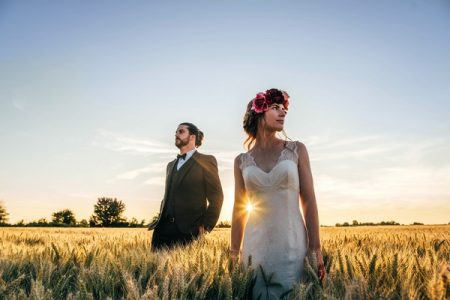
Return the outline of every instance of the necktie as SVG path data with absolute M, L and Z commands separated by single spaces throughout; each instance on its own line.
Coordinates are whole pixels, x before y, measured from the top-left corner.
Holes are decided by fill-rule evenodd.
M 180 155 L 179 153 L 177 156 L 178 161 L 181 157 L 184 161 L 186 158 L 186 154 L 188 153 L 186 153 L 182 154 Z

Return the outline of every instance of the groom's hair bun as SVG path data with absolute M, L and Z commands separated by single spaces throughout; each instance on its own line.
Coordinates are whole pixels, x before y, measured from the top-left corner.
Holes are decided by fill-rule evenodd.
M 191 123 L 187 122 L 184 122 L 178 125 L 183 125 L 187 126 L 188 130 L 190 135 L 194 135 L 196 139 L 195 140 L 195 145 L 196 147 L 200 147 L 202 145 L 202 141 L 204 137 L 204 133 L 200 130 L 199 130 L 197 126 Z

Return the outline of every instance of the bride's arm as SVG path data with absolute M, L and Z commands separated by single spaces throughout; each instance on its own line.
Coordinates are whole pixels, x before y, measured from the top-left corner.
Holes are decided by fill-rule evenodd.
M 303 212 L 305 215 L 305 219 L 309 242 L 309 253 L 317 261 L 317 269 L 320 280 L 324 279 L 326 271 L 322 254 L 321 249 L 319 233 L 319 221 L 317 205 L 314 190 L 313 181 L 307 149 L 303 143 L 298 142 L 297 146 L 299 157 L 298 166 L 300 185 L 300 195 Z
M 300 183 L 300 195 L 303 213 L 304 213 L 309 242 L 309 249 L 312 251 L 316 251 L 321 249 L 319 234 L 319 221 L 318 212 L 314 189 L 313 182 L 308 153 L 304 144 L 300 142 L 297 142 L 297 146 L 299 157 L 298 164 L 298 168 Z
M 231 252 L 233 257 L 238 257 L 240 253 L 243 237 L 244 231 L 248 216 L 246 210 L 246 193 L 245 186 L 241 170 L 240 169 L 240 156 L 236 156 L 234 163 L 235 194 L 234 204 L 232 216 L 231 239 Z

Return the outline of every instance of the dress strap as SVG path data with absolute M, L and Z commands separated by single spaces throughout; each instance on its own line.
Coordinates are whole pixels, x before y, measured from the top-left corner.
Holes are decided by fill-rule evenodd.
M 246 167 L 254 165 L 254 161 L 252 157 L 247 153 L 241 153 L 240 156 L 240 162 L 241 160 L 240 168 L 242 172 Z
M 285 146 L 285 148 L 281 154 L 280 160 L 284 160 L 288 159 L 294 161 L 296 164 L 298 161 L 297 141 L 286 141 Z

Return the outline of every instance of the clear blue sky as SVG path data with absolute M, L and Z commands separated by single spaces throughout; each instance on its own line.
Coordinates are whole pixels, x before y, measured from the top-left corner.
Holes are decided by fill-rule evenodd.
M 286 90 L 291 94 L 291 107 L 285 128 L 292 139 L 302 141 L 307 146 L 311 159 L 321 223 L 326 224 L 354 220 L 368 221 L 395 220 L 402 222 L 449 223 L 450 205 L 450 1 L 204 1 L 51 1 L 29 2 L 0 0 L 0 199 L 7 208 L 12 222 L 50 218 L 52 212 L 66 208 L 73 209 L 78 219 L 88 218 L 98 197 L 109 196 L 123 200 L 127 206 L 126 216 L 149 220 L 156 212 L 162 197 L 165 165 L 177 152 L 173 144 L 174 130 L 181 121 L 192 121 L 205 132 L 205 142 L 199 151 L 216 155 L 226 196 L 221 219 L 229 219 L 233 200 L 232 160 L 243 148 L 242 118 L 246 104 L 257 92 L 274 87 Z

